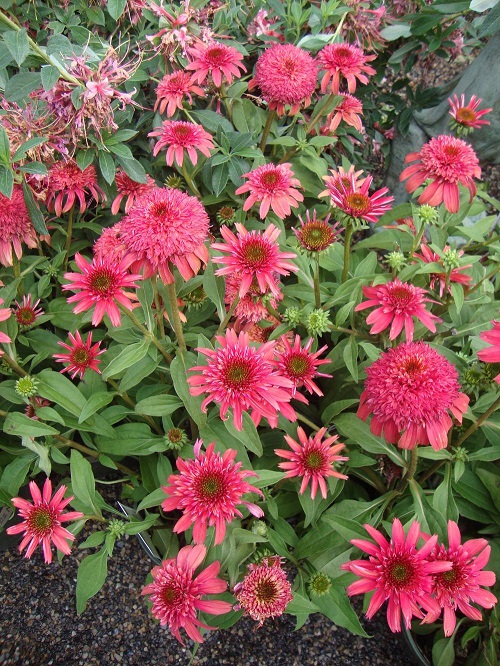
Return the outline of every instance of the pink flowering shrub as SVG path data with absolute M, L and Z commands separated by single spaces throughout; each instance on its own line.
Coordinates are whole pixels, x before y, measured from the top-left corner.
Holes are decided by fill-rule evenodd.
M 116 540 L 148 530 L 154 567 L 142 590 L 160 627 L 182 641 L 202 642 L 207 632 L 249 616 L 259 625 L 287 612 L 301 623 L 318 611 L 355 634 L 367 635 L 348 598 L 367 593 L 366 618 L 384 612 L 391 631 L 433 632 L 435 662 L 443 666 L 459 643 L 485 663 L 498 653 L 497 571 L 500 567 L 499 451 L 500 320 L 497 283 L 499 244 L 495 229 L 498 201 L 488 194 L 469 133 L 488 132 L 489 112 L 476 95 L 450 98 L 450 132 L 434 137 L 408 156 L 400 170 L 408 200 L 399 203 L 381 178 L 391 140 L 407 126 L 414 108 L 431 99 L 411 88 L 399 95 L 413 64 L 466 49 L 463 14 L 415 1 L 329 3 L 307 3 L 306 11 L 287 11 L 288 3 L 179 3 L 168 6 L 132 0 L 75 8 L 79 30 L 65 28 L 62 8 L 23 14 L 23 8 L 0 9 L 4 95 L 0 101 L 0 418 L 2 422 L 0 503 L 18 511 L 8 529 L 26 558 L 70 555 L 73 543 L 86 551 L 78 570 L 76 602 L 80 614 L 102 586 Z M 99 484 L 106 471 L 118 485 L 128 514 L 123 516 Z M 382 90 L 388 66 L 395 82 L 392 91 Z M 126 26 L 128 50 L 119 36 Z M 481 25 L 488 35 L 488 14 Z

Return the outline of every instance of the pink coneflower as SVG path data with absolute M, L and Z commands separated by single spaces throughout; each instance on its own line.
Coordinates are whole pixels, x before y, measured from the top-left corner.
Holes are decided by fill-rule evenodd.
M 127 256 L 118 262 L 111 259 L 94 257 L 91 263 L 80 254 L 76 252 L 75 261 L 81 273 L 67 273 L 63 276 L 70 283 L 63 285 L 62 289 L 77 292 L 72 296 L 68 298 L 68 303 L 77 303 L 73 311 L 75 315 L 95 307 L 91 322 L 95 326 L 101 322 L 105 314 L 109 315 L 112 326 L 120 326 L 121 320 L 120 311 L 118 304 L 130 311 L 135 307 L 136 295 L 124 289 L 129 288 L 137 288 L 136 280 L 141 279 L 141 275 L 131 274 L 127 271 L 133 261 L 133 257 Z
M 17 323 L 22 327 L 28 327 L 34 324 L 39 317 L 44 314 L 43 309 L 37 307 L 40 302 L 40 298 L 33 302 L 31 294 L 23 295 L 21 303 L 15 300 L 15 306 L 14 313 Z
M 116 215 L 119 211 L 122 200 L 126 197 L 125 208 L 125 212 L 128 213 L 131 207 L 137 198 L 147 193 L 157 186 L 155 182 L 149 175 L 146 175 L 146 183 L 139 183 L 131 179 L 124 171 L 118 170 L 115 177 L 115 181 L 117 189 L 117 195 L 113 201 L 111 207 L 112 214 Z
M 194 578 L 195 571 L 205 558 L 206 550 L 204 545 L 184 546 L 174 558 L 163 561 L 161 565 L 153 568 L 151 572 L 153 583 L 146 585 L 142 590 L 141 595 L 149 595 L 152 604 L 151 614 L 160 621 L 161 626 L 168 625 L 172 633 L 179 642 L 184 644 L 179 631 L 183 628 L 192 640 L 199 643 L 204 641 L 198 627 L 206 629 L 215 629 L 197 620 L 197 610 L 214 615 L 219 615 L 231 612 L 232 606 L 228 602 L 217 600 L 202 600 L 203 595 L 223 593 L 226 589 L 228 584 L 217 576 L 220 569 L 220 562 L 216 560 Z
M 448 445 L 447 434 L 452 425 L 448 411 L 461 423 L 463 414 L 467 409 L 469 398 L 460 389 L 457 370 L 446 358 L 423 342 L 407 342 L 387 351 L 366 370 L 367 375 L 357 414 L 364 421 L 373 413 L 370 425 L 371 432 L 378 436 L 383 436 L 390 443 L 397 443 L 400 448 L 412 449 L 418 444 L 424 445 L 431 444 L 435 451 L 444 448 Z
M 177 109 L 183 110 L 183 102 L 186 97 L 191 105 L 192 103 L 192 94 L 204 97 L 205 93 L 200 87 L 193 84 L 191 80 L 191 75 L 183 70 L 180 70 L 164 76 L 156 88 L 156 94 L 157 98 L 154 107 L 155 112 L 158 108 L 160 113 L 164 113 L 166 108 L 167 117 L 173 116 Z
M 447 637 L 452 635 L 456 626 L 456 612 L 457 608 L 468 617 L 475 621 L 481 621 L 482 615 L 480 611 L 472 606 L 470 602 L 476 603 L 486 609 L 492 609 L 497 602 L 497 598 L 488 590 L 484 590 L 481 586 L 493 586 L 497 580 L 494 572 L 482 570 L 489 560 L 491 549 L 487 540 L 482 538 L 469 540 L 461 545 L 461 534 L 458 526 L 454 521 L 448 520 L 448 549 L 443 545 L 436 545 L 430 556 L 430 561 L 438 562 L 447 561 L 452 563 L 452 569 L 435 574 L 434 580 L 433 595 L 440 606 L 439 610 L 429 612 L 423 623 L 431 623 L 436 621 L 443 610 L 444 628 L 444 633 Z
M 127 249 L 121 238 L 121 221 L 110 227 L 103 229 L 100 236 L 95 242 L 93 248 L 93 252 L 96 258 L 101 259 L 107 259 L 119 262 L 127 253 Z
M 68 350 L 68 353 L 60 354 L 53 354 L 53 358 L 62 363 L 69 363 L 60 373 L 68 372 L 72 380 L 78 375 L 82 380 L 86 370 L 90 369 L 100 374 L 102 374 L 98 367 L 101 361 L 98 357 L 106 351 L 106 349 L 100 349 L 101 341 L 92 345 L 92 332 L 89 333 L 86 341 L 84 342 L 79 331 L 75 331 L 75 335 L 68 333 L 70 344 L 68 344 L 58 341 L 59 345 Z
M 328 214 L 324 220 L 317 219 L 316 212 L 314 209 L 312 219 L 308 210 L 306 213 L 306 218 L 305 222 L 299 215 L 300 228 L 291 228 L 297 238 L 302 248 L 307 251 L 313 253 L 321 252 L 327 249 L 337 240 L 342 228 L 338 222 L 332 225 L 329 224 L 330 215 Z
M 249 83 L 249 90 L 258 86 L 270 110 L 276 110 L 279 116 L 284 115 L 286 106 L 291 106 L 290 115 L 296 114 L 301 106 L 307 107 L 311 101 L 311 97 L 316 87 L 317 77 L 317 66 L 314 60 L 307 51 L 291 44 L 277 44 L 265 50 L 258 58 L 254 76 Z
M 463 285 L 466 289 L 472 281 L 472 277 L 461 272 L 470 268 L 473 264 L 469 264 L 453 268 L 449 272 L 444 271 L 441 273 L 432 273 L 430 276 L 430 286 L 432 290 L 439 281 L 439 295 L 442 299 L 445 289 L 451 294 L 451 290 L 450 283 L 454 282 Z M 412 256 L 419 259 L 425 263 L 439 263 L 445 268 L 443 262 L 443 257 L 450 249 L 449 245 L 444 247 L 442 256 L 433 251 L 425 244 L 420 245 L 421 254 L 416 253 Z M 465 253 L 462 249 L 455 252 L 459 258 Z
M 483 100 L 472 95 L 468 104 L 465 104 L 465 94 L 461 95 L 460 100 L 455 93 L 453 99 L 447 98 L 450 105 L 450 114 L 454 120 L 453 124 L 456 128 L 465 134 L 484 125 L 489 125 L 490 121 L 480 119 L 494 109 L 489 108 L 478 111 L 479 106 Z
M 447 135 L 441 135 L 433 138 L 423 146 L 419 152 L 411 153 L 405 157 L 405 162 L 419 162 L 404 169 L 400 176 L 400 181 L 407 179 L 406 188 L 409 193 L 413 192 L 427 181 L 431 180 L 417 199 L 419 203 L 437 206 L 443 201 L 447 210 L 452 213 L 457 213 L 460 207 L 459 188 L 459 183 L 469 190 L 471 202 L 476 193 L 476 186 L 473 179 L 481 177 L 481 170 L 477 156 L 472 147 L 464 141 Z
M 244 504 L 255 517 L 263 517 L 263 511 L 255 504 L 242 499 L 244 494 L 253 492 L 263 496 L 261 491 L 244 480 L 248 477 L 259 477 L 255 472 L 241 469 L 242 462 L 235 463 L 237 451 L 227 448 L 222 455 L 214 451 L 215 441 L 208 446 L 205 454 L 201 453 L 202 440 L 197 440 L 194 448 L 195 460 L 177 458 L 176 464 L 180 474 L 173 474 L 168 477 L 168 486 L 162 488 L 169 497 L 161 503 L 164 511 L 182 510 L 183 515 L 174 526 L 174 532 L 179 533 L 193 527 L 193 539 L 195 543 L 204 543 L 208 526 L 215 526 L 215 545 L 222 543 L 226 533 L 226 527 L 236 516 L 243 517 L 236 505 Z
M 201 84 L 205 82 L 210 73 L 214 84 L 218 87 L 222 86 L 223 81 L 231 85 L 233 77 L 238 78 L 247 70 L 242 63 L 243 57 L 236 48 L 222 43 L 213 41 L 207 44 L 199 42 L 196 46 L 188 50 L 189 55 L 194 59 L 186 66 L 186 70 L 194 70 L 191 81 Z
M 367 75 L 373 75 L 377 71 L 367 63 L 376 59 L 375 55 L 368 56 L 364 54 L 361 48 L 352 44 L 345 43 L 327 44 L 318 54 L 317 57 L 320 68 L 325 72 L 321 82 L 321 90 L 323 93 L 327 92 L 329 85 L 332 93 L 336 94 L 340 92 L 341 77 L 346 79 L 349 94 L 355 93 L 358 78 L 360 83 L 367 84 L 369 80 Z
M 493 328 L 487 331 L 484 331 L 479 334 L 480 339 L 492 345 L 492 347 L 480 350 L 477 353 L 479 359 L 484 362 L 489 363 L 500 363 L 500 321 L 492 320 Z M 500 374 L 494 378 L 494 381 L 500 384 Z
M 22 243 L 24 243 L 30 248 L 35 248 L 37 245 L 37 239 L 35 230 L 32 224 L 30 216 L 25 203 L 22 189 L 20 185 L 15 185 L 10 199 L 0 192 L 0 264 L 7 266 L 12 266 L 13 262 L 13 250 L 18 260 L 22 258 Z
M 243 609 L 245 614 L 258 622 L 258 627 L 262 626 L 265 620 L 269 618 L 281 616 L 284 612 L 288 604 L 293 598 L 290 583 L 287 578 L 286 572 L 281 568 L 281 559 L 278 555 L 261 558 L 259 563 L 248 564 L 248 572 L 244 579 L 234 587 L 234 593 L 238 603 L 234 610 Z
M 12 499 L 12 503 L 19 511 L 19 515 L 24 521 L 6 529 L 7 534 L 18 534 L 24 531 L 24 537 L 19 546 L 20 553 L 27 547 L 25 557 L 29 559 L 38 545 L 42 544 L 45 562 L 50 564 L 52 560 L 51 541 L 57 549 L 66 555 L 70 554 L 71 550 L 68 540 L 73 541 L 75 537 L 69 531 L 62 527 L 61 523 L 76 520 L 83 517 L 83 513 L 76 511 L 63 513 L 63 509 L 73 500 L 74 496 L 63 499 L 67 487 L 62 485 L 52 497 L 52 485 L 48 477 L 45 481 L 42 494 L 34 480 L 28 484 L 33 502 L 17 497 Z
M 278 217 L 282 219 L 291 214 L 291 207 L 298 208 L 298 202 L 303 201 L 303 196 L 296 188 L 301 186 L 300 182 L 293 174 L 290 163 L 276 164 L 268 163 L 242 175 L 249 180 L 235 191 L 236 196 L 250 191 L 250 195 L 244 203 L 243 210 L 248 211 L 254 203 L 261 202 L 259 212 L 260 218 L 264 219 L 271 208 Z
M 237 223 L 235 226 L 238 233 L 236 236 L 229 228 L 223 226 L 220 231 L 225 243 L 214 243 L 210 246 L 215 250 L 230 253 L 226 256 L 218 256 L 211 258 L 214 263 L 223 264 L 223 268 L 217 269 L 216 275 L 231 275 L 237 272 L 241 278 L 239 292 L 240 298 L 248 293 L 255 279 L 262 294 L 269 291 L 279 298 L 280 291 L 275 278 L 276 274 L 287 275 L 291 272 L 295 272 L 299 269 L 288 260 L 297 257 L 293 252 L 280 252 L 277 240 L 282 231 L 270 223 L 264 232 L 253 230 L 248 232 L 243 225 Z
M 47 208 L 50 212 L 54 211 L 58 217 L 67 212 L 73 207 L 77 198 L 80 205 L 79 213 L 83 213 L 86 209 L 88 204 L 87 197 L 92 196 L 97 203 L 101 200 L 106 201 L 106 195 L 98 185 L 95 167 L 91 165 L 87 167 L 82 171 L 74 160 L 63 162 L 58 162 L 50 167 L 47 178 L 46 203 Z
M 299 493 L 302 495 L 311 480 L 311 497 L 314 501 L 319 486 L 323 499 L 327 497 L 328 490 L 325 480 L 329 477 L 334 477 L 346 480 L 347 476 L 334 470 L 335 463 L 348 461 L 348 457 L 338 455 L 345 447 L 344 443 L 333 444 L 338 441 L 338 436 L 333 436 L 323 439 L 327 429 L 323 427 L 312 436 L 308 437 L 302 428 L 298 427 L 297 432 L 300 444 L 291 437 L 285 434 L 285 439 L 291 450 L 275 449 L 275 454 L 290 461 L 279 463 L 278 467 L 287 471 L 284 478 L 302 477 Z
M 277 280 L 275 280 L 275 291 L 278 292 L 273 294 L 270 290 L 261 291 L 255 277 L 252 282 L 248 292 L 242 297 L 238 297 L 242 278 L 241 274 L 237 272 L 233 272 L 226 276 L 226 287 L 224 299 L 226 304 L 230 306 L 234 301 L 237 296 L 239 299 L 233 315 L 242 322 L 251 322 L 256 323 L 269 317 L 269 313 L 265 303 L 267 303 L 276 309 L 279 301 L 283 299 L 283 295 L 279 287 Z
M 326 184 L 328 189 L 323 191 L 317 196 L 321 197 L 330 194 L 330 190 L 334 188 L 339 188 L 342 183 L 347 189 L 352 188 L 357 191 L 366 179 L 366 177 L 362 177 L 365 171 L 361 170 L 355 171 L 354 165 L 350 165 L 349 169 L 346 172 L 341 165 L 337 170 L 330 169 L 330 175 L 322 177 Z
M 417 550 L 416 545 L 421 534 L 419 521 L 412 522 L 406 537 L 403 527 L 399 519 L 395 518 L 392 527 L 392 537 L 389 543 L 382 533 L 367 523 L 363 526 L 375 542 L 358 539 L 350 540 L 353 545 L 369 554 L 369 560 L 355 560 L 341 565 L 341 569 L 350 571 L 361 578 L 347 587 L 348 596 L 374 591 L 365 616 L 370 620 L 386 600 L 388 600 L 387 619 L 391 631 L 398 633 L 401 629 L 401 613 L 403 616 L 406 628 L 410 629 L 412 616 L 423 619 L 422 608 L 429 612 L 439 612 L 439 604 L 431 595 L 433 584 L 433 575 L 450 570 L 453 565 L 449 561 L 430 561 L 430 554 L 439 539 L 437 535 L 430 537 L 423 547 Z
M 334 133 L 342 121 L 348 125 L 354 127 L 358 132 L 362 132 L 363 128 L 362 121 L 360 116 L 363 115 L 363 109 L 361 101 L 355 97 L 347 93 L 340 93 L 342 97 L 342 101 L 331 114 L 328 115 L 326 125 L 325 127 L 329 133 Z
M 362 220 L 367 222 L 376 223 L 380 217 L 389 210 L 394 199 L 392 196 L 385 196 L 388 192 L 388 188 L 384 187 L 369 195 L 369 189 L 373 179 L 370 175 L 363 179 L 360 185 L 358 180 L 357 182 L 354 172 L 349 176 L 349 185 L 345 184 L 343 179 L 340 178 L 336 180 L 328 176 L 323 178 L 327 184 L 327 190 L 319 195 L 329 194 L 332 204 L 336 206 L 351 218 Z
M 294 386 L 293 382 L 276 372 L 273 366 L 273 356 L 274 342 L 267 342 L 258 348 L 250 346 L 248 335 L 241 331 L 238 336 L 233 329 L 229 329 L 224 336 L 216 336 L 220 346 L 216 349 L 200 348 L 196 350 L 208 357 L 208 364 L 204 366 L 197 366 L 190 368 L 190 372 L 200 372 L 188 378 L 191 394 L 196 396 L 208 393 L 202 404 L 202 410 L 206 411 L 208 404 L 214 402 L 220 404 L 220 416 L 224 420 L 229 409 L 233 409 L 233 421 L 237 430 L 242 430 L 242 413 L 251 410 L 253 422 L 258 425 L 262 417 L 266 418 L 273 428 L 277 423 L 279 413 L 292 422 L 296 420 L 296 413 L 289 404 Z
M 412 343 L 414 331 L 413 317 L 417 318 L 424 326 L 432 332 L 436 332 L 436 323 L 443 322 L 440 318 L 428 312 L 425 307 L 425 302 L 433 303 L 437 302 L 426 297 L 427 290 L 415 286 L 411 284 L 402 282 L 397 277 L 394 281 L 374 286 L 362 286 L 363 293 L 369 300 L 361 303 L 355 307 L 355 311 L 360 311 L 367 308 L 376 307 L 374 311 L 369 314 L 366 321 L 368 325 L 372 325 L 369 334 L 376 335 L 390 326 L 389 340 L 394 340 L 401 332 L 404 326 L 407 341 Z
M 302 349 L 300 335 L 296 335 L 292 346 L 286 336 L 281 336 L 280 340 L 282 349 L 277 356 L 276 365 L 281 374 L 291 380 L 294 384 L 295 389 L 305 386 L 306 390 L 310 393 L 315 393 L 320 396 L 324 395 L 319 388 L 312 380 L 316 377 L 331 377 L 330 374 L 322 373 L 317 370 L 320 365 L 331 363 L 329 359 L 319 359 L 318 357 L 327 349 L 326 345 L 313 354 L 310 350 L 313 343 L 313 338 L 310 338 Z
M 153 150 L 153 155 L 156 156 L 162 148 L 167 147 L 166 161 L 167 165 L 172 166 L 175 161 L 179 166 L 183 166 L 184 155 L 184 151 L 186 151 L 193 165 L 197 164 L 198 156 L 196 151 L 200 152 L 207 157 L 210 157 L 210 152 L 214 147 L 211 135 L 203 129 L 201 125 L 189 122 L 165 120 L 162 124 L 161 128 L 155 130 L 147 135 L 150 137 L 160 137 Z
M 174 264 L 186 281 L 198 273 L 202 265 L 207 263 L 209 259 L 208 249 L 205 244 L 208 234 L 210 221 L 203 205 L 197 198 L 174 188 L 155 188 L 135 202 L 129 213 L 121 222 L 120 236 L 127 249 L 135 255 L 137 259 L 145 268 L 146 278 L 157 271 L 165 284 L 175 282 L 171 269 Z
M 10 308 L 0 308 L 0 322 L 5 321 L 10 318 L 12 312 Z M 6 344 L 11 343 L 11 338 L 6 334 L 0 331 L 0 343 L 4 343 Z M 5 302 L 0 298 L 0 306 Z M 0 357 L 4 352 L 0 350 Z M 3 283 L 2 284 L 3 287 Z

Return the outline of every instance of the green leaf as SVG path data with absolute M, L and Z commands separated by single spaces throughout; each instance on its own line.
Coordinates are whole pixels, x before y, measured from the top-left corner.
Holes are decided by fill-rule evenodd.
M 57 67 L 50 65 L 43 65 L 40 70 L 41 76 L 42 86 L 46 92 L 50 92 L 59 79 L 60 73 Z
M 23 28 L 15 31 L 8 31 L 3 33 L 3 39 L 8 49 L 18 66 L 21 66 L 29 53 L 30 47 L 28 39 L 28 35 L 26 29 Z
M 341 535 L 344 540 L 349 543 L 353 539 L 367 539 L 367 532 L 359 522 L 337 515 L 325 515 L 323 518 L 325 522 L 331 525 L 331 526 L 337 533 Z
M 446 465 L 445 477 L 441 484 L 436 489 L 432 497 L 432 504 L 434 509 L 448 520 L 458 521 L 459 514 L 454 497 L 451 484 L 451 478 L 452 464 L 448 462 Z
M 84 504 L 86 510 L 90 513 L 94 513 L 99 516 L 101 515 L 100 509 L 96 505 L 95 480 L 90 463 L 85 459 L 81 453 L 74 449 L 71 451 L 70 466 L 72 491 L 77 499 Z
M 409 484 L 410 489 L 413 499 L 413 505 L 416 516 L 421 525 L 423 531 L 432 534 L 439 534 L 440 540 L 444 540 L 447 534 L 447 522 L 444 516 L 434 509 L 430 504 L 424 492 L 415 479 L 410 479 Z
M 47 142 L 48 139 L 45 137 L 35 137 L 27 141 L 23 142 L 15 152 L 12 158 L 12 161 L 15 162 L 22 159 L 27 155 L 28 151 L 37 146 Z
M 136 520 L 130 519 L 130 521 L 125 527 L 125 533 L 127 534 L 134 535 L 146 531 L 155 524 L 155 523 L 159 517 L 157 514 L 149 514 L 146 519 L 142 520 Z
M 100 545 L 104 542 L 106 535 L 106 531 L 97 531 L 90 535 L 84 542 L 79 544 L 78 547 L 80 549 L 91 548 L 96 547 Z
M 454 636 L 449 638 L 443 638 L 435 642 L 432 649 L 432 661 L 435 666 L 453 666 L 455 663 Z
M 116 166 L 113 158 L 110 154 L 103 151 L 99 151 L 99 164 L 102 176 L 108 184 L 114 183 Z
M 212 261 L 209 261 L 205 270 L 203 277 L 203 289 L 210 300 L 215 304 L 220 321 L 223 321 L 226 314 L 226 307 L 224 301 L 224 295 L 225 291 L 224 280 L 220 277 L 216 277 L 214 273 L 214 265 Z
M 0 127 L 0 160 L 9 166 L 11 158 L 10 144 L 8 136 L 6 131 L 2 124 Z
M 0 488 L 5 491 L 11 497 L 16 496 L 20 488 L 24 483 L 30 466 L 33 461 L 33 457 L 30 454 L 17 457 L 4 468 L 0 481 Z
M 76 156 L 76 161 L 78 166 L 81 171 L 84 171 L 88 166 L 92 164 L 96 153 L 92 150 L 79 150 Z
M 354 335 L 351 335 L 346 346 L 343 351 L 343 358 L 346 365 L 351 375 L 356 383 L 358 382 L 358 366 L 357 362 L 358 350 L 358 345 Z
M 4 423 L 3 430 L 5 433 L 19 436 L 34 437 L 41 437 L 50 435 L 60 434 L 56 429 L 48 425 L 32 419 L 20 412 L 9 412 Z
M 213 169 L 212 174 L 212 188 L 215 195 L 217 196 L 222 193 L 227 184 L 229 177 L 229 170 L 228 165 L 225 163 L 217 166 Z
M 263 453 L 262 443 L 255 426 L 250 416 L 247 412 L 243 412 L 242 417 L 243 429 L 239 432 L 235 426 L 232 418 L 227 419 L 224 424 L 229 433 L 242 442 L 246 449 L 251 451 L 260 457 Z
M 39 457 L 37 463 L 40 469 L 45 473 L 47 477 L 50 477 L 51 471 L 51 462 L 49 456 L 50 447 L 41 444 L 34 439 L 30 437 L 23 437 L 22 442 L 23 446 L 32 451 Z
M 19 72 L 7 81 L 5 88 L 5 96 L 8 101 L 13 102 L 20 102 L 28 98 L 29 94 L 41 85 L 41 76 L 39 72 Z
M 258 488 L 264 488 L 269 486 L 274 485 L 282 479 L 284 475 L 283 472 L 273 471 L 275 470 L 256 469 L 257 475 L 258 473 L 258 478 L 252 479 L 252 485 Z
M 44 369 L 36 376 L 39 383 L 39 387 L 38 391 L 39 395 L 61 407 L 71 414 L 75 416 L 79 417 L 82 410 L 86 402 L 85 398 L 75 385 L 67 378 L 61 374 L 48 369 Z
M 161 489 L 163 488 L 158 488 L 146 496 L 139 504 L 137 508 L 137 511 L 161 505 L 162 503 L 167 497 L 166 493 Z
M 372 453 L 388 455 L 395 463 L 401 467 L 405 467 L 406 463 L 399 453 L 394 445 L 390 445 L 380 438 L 372 434 L 368 425 L 354 414 L 350 413 L 340 414 L 340 415 L 333 419 L 334 424 L 341 432 L 346 437 L 356 442 L 363 449 Z
M 120 373 L 145 357 L 148 351 L 150 343 L 149 339 L 145 338 L 144 340 L 127 346 L 111 361 L 102 373 L 102 377 L 105 381 L 110 378 Z
M 48 231 L 45 222 L 44 217 L 35 200 L 31 190 L 23 179 L 23 190 L 24 200 L 30 216 L 30 218 L 35 229 L 40 235 L 47 235 Z
M 10 199 L 12 195 L 14 183 L 14 176 L 13 172 L 11 168 L 4 165 L 0 165 L 0 192 L 5 196 Z
M 79 423 L 83 423 L 100 409 L 112 402 L 114 393 L 103 392 L 93 393 L 86 402 L 79 417 Z
M 147 182 L 146 173 L 141 163 L 135 159 L 127 159 L 117 156 L 117 160 L 124 170 L 129 177 L 136 182 L 144 184 Z
M 193 111 L 192 116 L 201 123 L 206 130 L 213 134 L 215 134 L 220 126 L 224 131 L 234 131 L 232 124 L 225 118 L 221 115 L 211 110 L 202 110 L 198 111 Z
M 136 404 L 135 411 L 138 413 L 153 416 L 165 416 L 171 414 L 183 406 L 183 402 L 176 395 L 172 395 L 160 394 L 162 395 L 153 396 L 140 401 Z
M 294 593 L 292 601 L 290 601 L 286 608 L 286 613 L 294 615 L 304 614 L 308 615 L 314 613 L 319 612 L 318 607 L 307 598 L 297 593 Z
M 123 13 L 126 6 L 127 0 L 108 0 L 107 5 L 107 10 L 110 15 L 115 21 L 119 19 Z
M 353 405 L 358 403 L 360 401 L 356 398 L 351 399 L 347 399 L 333 402 L 324 410 L 321 416 L 322 423 L 327 424 L 336 416 Z
M 46 176 L 48 172 L 47 173 L 47 168 L 44 163 L 34 161 L 28 164 L 23 165 L 19 167 L 19 170 L 25 173 L 37 175 Z
M 361 626 L 357 615 L 351 606 L 344 590 L 332 586 L 327 595 L 315 597 L 315 603 L 323 614 L 330 619 L 337 625 L 348 629 L 351 633 L 365 637 L 369 637 Z
M 104 548 L 97 553 L 88 556 L 80 563 L 77 574 L 76 598 L 77 600 L 77 614 L 79 615 L 85 611 L 88 600 L 99 592 L 105 582 L 107 575 L 107 562 L 108 556 Z
M 165 451 L 167 447 L 164 442 L 162 437 L 153 435 L 149 427 L 143 423 L 128 423 L 114 428 L 114 438 L 99 436 L 95 439 L 100 452 L 122 457 L 128 455 L 138 455 L 136 456 L 148 455 L 154 452 Z
M 201 429 L 206 424 L 207 418 L 206 414 L 201 409 L 201 405 L 204 399 L 200 396 L 196 397 L 190 394 L 187 379 L 191 367 L 198 365 L 196 356 L 189 352 L 185 354 L 177 354 L 170 366 L 170 370 L 172 379 L 176 393 L 183 402 L 189 414 Z

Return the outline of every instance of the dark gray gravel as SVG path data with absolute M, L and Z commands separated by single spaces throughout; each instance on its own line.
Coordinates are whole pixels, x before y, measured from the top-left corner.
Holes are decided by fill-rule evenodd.
M 150 617 L 140 591 L 152 564 L 133 537 L 116 545 L 115 555 L 110 562 L 108 579 L 100 593 L 90 601 L 86 611 L 81 617 L 76 616 L 74 594 L 78 561 L 86 552 L 74 548 L 72 555 L 46 566 L 39 551 L 30 560 L 23 559 L 14 548 L 0 553 L 0 664 L 7 666 L 77 666 L 117 664 L 132 666 L 137 664 L 158 665 L 188 665 L 192 644 L 183 647 L 163 628 Z M 323 617 L 315 614 L 300 631 L 294 632 L 294 618 L 287 616 L 266 623 L 262 628 L 255 630 L 255 622 L 245 618 L 228 631 L 211 632 L 193 660 L 193 666 L 248 666 L 314 666 L 318 665 L 361 666 L 408 666 L 409 662 L 399 638 L 390 633 L 382 616 L 379 621 L 364 623 L 366 631 L 374 636 L 371 640 L 353 636 Z

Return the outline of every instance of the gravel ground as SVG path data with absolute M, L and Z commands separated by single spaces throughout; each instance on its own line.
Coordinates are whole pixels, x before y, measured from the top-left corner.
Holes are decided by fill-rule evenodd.
M 187 665 L 191 656 L 191 643 L 183 647 L 163 628 L 150 617 L 140 591 L 152 564 L 134 537 L 117 543 L 114 557 L 110 562 L 108 579 L 100 593 L 90 601 L 86 611 L 80 618 L 76 615 L 74 594 L 78 561 L 87 553 L 75 547 L 71 556 L 47 566 L 38 550 L 29 561 L 21 557 L 15 548 L 0 553 L 0 664 L 7 666 L 75 666 L 118 664 L 129 666 L 146 663 L 150 666 Z M 374 622 L 363 622 L 365 629 L 374 638 L 366 639 L 351 635 L 322 616 L 314 615 L 299 632 L 294 632 L 294 618 L 287 616 L 266 623 L 256 631 L 254 621 L 244 618 L 229 631 L 211 632 L 192 662 L 193 666 L 317 666 L 321 665 L 356 666 L 408 666 L 410 662 L 399 637 L 389 633 L 383 614 Z

